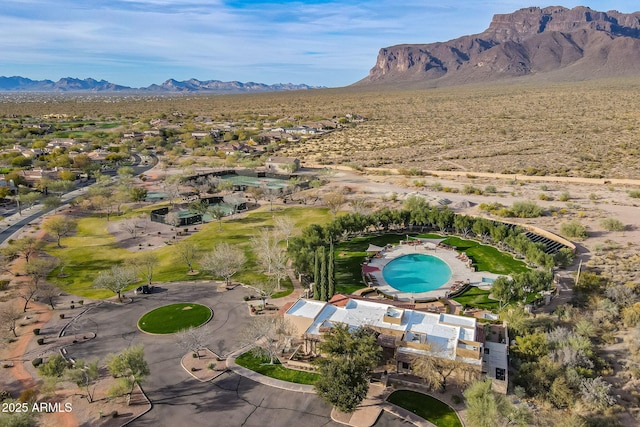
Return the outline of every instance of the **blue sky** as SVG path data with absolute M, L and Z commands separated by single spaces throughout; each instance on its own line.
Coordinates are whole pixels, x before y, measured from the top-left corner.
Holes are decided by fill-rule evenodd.
M 404 43 L 429 43 L 481 32 L 488 27 L 493 14 L 511 12 L 524 7 L 557 5 L 561 2 L 470 0 L 373 0 L 369 1 L 339 0 L 276 1 L 269 0 L 3 0 L 0 14 L 0 75 L 56 80 L 62 77 L 94 78 L 134 87 L 146 86 L 173 78 L 180 80 L 190 79 L 274 83 L 302 83 L 335 87 L 348 85 L 366 76 L 374 65 L 379 48 Z M 638 1 L 584 1 L 563 1 L 565 7 L 583 5 L 599 11 L 616 10 L 627 13 L 640 10 Z

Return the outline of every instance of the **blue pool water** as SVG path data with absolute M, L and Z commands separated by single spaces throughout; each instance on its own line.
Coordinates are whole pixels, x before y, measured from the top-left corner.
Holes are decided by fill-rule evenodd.
M 409 254 L 397 258 L 389 262 L 382 270 L 382 274 L 386 282 L 391 286 L 401 292 L 416 293 L 431 291 L 439 288 L 448 282 L 451 277 L 451 271 L 447 263 L 436 257 L 422 254 Z

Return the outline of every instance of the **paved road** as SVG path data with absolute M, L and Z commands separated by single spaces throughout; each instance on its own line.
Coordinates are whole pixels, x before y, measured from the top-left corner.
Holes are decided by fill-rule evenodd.
M 149 295 L 135 296 L 132 303 L 123 306 L 106 302 L 98 303 L 77 320 L 89 330 L 98 333 L 95 340 L 69 347 L 68 354 L 72 358 L 103 359 L 109 353 L 118 352 L 130 345 L 142 344 L 152 373 L 142 386 L 153 404 L 153 409 L 130 425 L 135 426 L 171 426 L 175 425 L 232 427 L 241 426 L 340 426 L 330 419 L 331 408 L 314 394 L 288 391 L 263 385 L 231 372 L 226 373 L 211 381 L 202 383 L 191 377 L 180 365 L 180 360 L 186 351 L 177 345 L 174 337 L 152 336 L 140 332 L 136 325 L 140 316 L 149 310 L 168 303 L 193 301 L 207 305 L 215 311 L 213 319 L 202 327 L 210 333 L 209 348 L 217 354 L 226 355 L 242 347 L 242 331 L 250 321 L 250 315 L 242 296 L 249 293 L 247 289 L 239 288 L 226 292 L 217 292 L 212 283 L 197 283 L 185 282 L 160 286 L 160 292 Z M 384 414 L 375 426 L 392 427 L 406 425 L 404 421 L 389 414 Z

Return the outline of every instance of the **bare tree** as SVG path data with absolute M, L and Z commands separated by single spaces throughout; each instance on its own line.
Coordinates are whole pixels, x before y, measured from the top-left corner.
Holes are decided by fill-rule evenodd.
M 198 255 L 198 249 L 195 244 L 188 240 L 184 240 L 174 245 L 176 255 L 183 263 L 187 265 L 189 273 L 193 273 L 194 269 L 193 267 Z
M 218 276 L 224 277 L 226 281 L 226 285 L 229 286 L 231 281 L 231 277 L 246 263 L 246 255 L 242 249 L 225 243 L 221 243 L 215 247 L 212 251 L 207 254 L 202 258 L 201 263 L 202 268 L 213 273 Z
M 244 337 L 248 344 L 255 345 L 253 351 L 270 360 L 270 364 L 274 363 L 280 353 L 289 345 L 294 330 L 289 321 L 279 316 L 275 317 L 268 317 L 254 318 L 250 324 L 245 330 Z
M 17 326 L 17 321 L 22 317 L 22 313 L 18 307 L 14 303 L 8 302 L 1 306 L 0 307 L 0 323 L 5 330 L 9 330 L 13 333 L 14 337 L 18 336 L 16 332 Z
M 276 290 L 276 286 L 273 280 L 267 280 L 254 285 L 259 292 L 263 307 L 266 307 L 267 300 L 274 294 Z
M 174 229 L 176 236 L 178 232 L 178 228 L 180 224 L 180 219 L 179 215 L 175 212 L 169 212 L 165 217 L 165 222 L 174 228 Z
M 323 204 L 327 206 L 332 214 L 336 217 L 337 213 L 346 201 L 345 197 L 342 193 L 337 191 L 332 192 L 328 193 L 323 197 Z
M 357 198 L 350 201 L 349 204 L 350 207 L 354 213 L 364 215 L 371 213 L 372 209 L 372 203 L 362 198 Z
M 447 386 L 447 380 L 451 375 L 462 367 L 463 363 L 457 360 L 438 357 L 427 354 L 422 354 L 414 358 L 412 364 L 413 372 L 424 379 L 424 380 L 432 389 L 437 390 L 445 391 Z
M 56 259 L 48 258 L 33 258 L 30 263 L 26 265 L 25 270 L 26 275 L 30 277 L 32 282 L 35 286 L 37 288 L 41 280 L 47 276 L 52 269 L 56 267 L 57 263 Z
M 25 284 L 19 289 L 18 296 L 25 301 L 23 308 L 23 312 L 27 312 L 28 304 L 36 294 L 38 291 L 37 285 L 32 282 Z
M 258 235 L 251 239 L 253 249 L 267 274 L 273 275 L 276 280 L 278 290 L 280 290 L 281 280 L 287 276 L 286 266 L 288 257 L 286 249 L 279 242 L 280 237 L 276 230 L 270 230 L 262 227 Z
M 62 237 L 65 237 L 75 232 L 77 228 L 77 221 L 68 217 L 63 215 L 51 217 L 44 221 L 42 226 L 46 231 L 56 237 L 57 241 L 57 245 L 60 249 L 61 245 L 60 241 Z
M 124 230 L 128 232 L 134 240 L 138 235 L 138 218 L 130 218 L 121 222 L 120 227 Z
M 119 301 L 122 302 L 122 291 L 131 284 L 136 282 L 138 278 L 135 270 L 130 267 L 115 265 L 109 270 L 100 272 L 94 281 L 94 287 L 99 288 L 107 289 L 117 294 Z
M 203 328 L 199 328 L 189 327 L 191 328 L 180 330 L 176 335 L 177 342 L 180 348 L 185 348 L 197 355 L 197 358 L 200 358 L 200 350 L 206 347 L 207 340 L 209 335 Z
M 150 285 L 152 284 L 152 281 L 155 270 L 158 265 L 160 261 L 157 255 L 151 252 L 144 252 L 131 259 L 128 263 L 130 267 L 134 269 L 140 277 Z
M 59 294 L 60 290 L 50 283 L 44 282 L 39 286 L 37 294 L 39 298 L 43 300 L 50 305 L 52 310 L 55 310 L 55 300 Z
M 285 240 L 286 244 L 287 249 L 289 245 L 289 239 L 295 234 L 296 230 L 296 226 L 294 222 L 290 216 L 277 216 L 274 221 L 274 231 L 278 237 L 279 240 Z

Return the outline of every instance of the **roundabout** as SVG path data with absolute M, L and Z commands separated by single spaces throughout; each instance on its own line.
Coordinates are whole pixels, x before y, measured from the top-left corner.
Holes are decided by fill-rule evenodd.
M 208 307 L 200 304 L 192 303 L 177 303 L 159 307 L 144 314 L 138 321 L 138 328 L 145 333 L 162 335 L 163 334 L 172 334 L 185 329 L 198 327 L 208 322 L 213 316 L 212 310 Z

